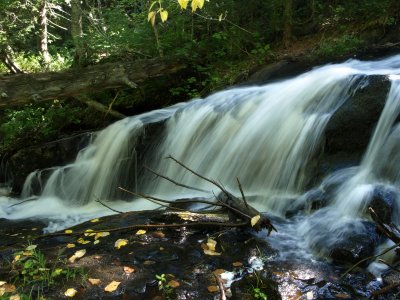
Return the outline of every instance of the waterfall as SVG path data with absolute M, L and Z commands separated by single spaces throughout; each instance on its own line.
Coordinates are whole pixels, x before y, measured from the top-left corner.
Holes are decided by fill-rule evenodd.
M 400 107 L 399 102 L 400 84 L 394 75 L 400 73 L 400 55 L 379 61 L 365 62 L 355 60 L 320 67 L 294 78 L 261 86 L 233 88 L 206 97 L 119 121 L 97 133 L 91 144 L 80 152 L 73 163 L 47 170 L 45 179 L 40 171 L 29 176 L 24 186 L 23 198 L 37 197 L 36 203 L 29 203 L 23 208 L 3 209 L 2 216 L 13 218 L 33 216 L 59 217 L 64 214 L 81 215 L 84 210 L 94 212 L 85 217 L 108 213 L 100 210 L 96 200 L 112 201 L 115 206 L 129 210 L 138 210 L 155 206 L 140 199 L 136 199 L 118 190 L 118 186 L 166 199 L 200 196 L 209 197 L 218 192 L 215 187 L 189 173 L 165 157 L 171 155 L 205 176 L 218 181 L 234 193 L 238 193 L 236 178 L 240 180 L 248 198 L 261 210 L 284 216 L 285 211 L 309 188 L 314 170 L 313 161 L 323 150 L 322 143 L 326 126 L 334 113 L 359 89 L 368 85 L 368 75 L 391 75 L 392 84 L 387 103 L 363 160 L 357 170 L 339 190 L 330 206 L 347 216 L 358 216 L 373 183 L 386 180 L 395 186 L 400 180 L 400 141 L 400 127 L 394 126 Z M 158 172 L 184 184 L 206 190 L 210 192 L 195 192 L 175 185 L 144 170 L 142 165 L 147 165 Z M 32 185 L 36 182 L 40 181 L 43 187 L 39 195 L 33 195 Z M 393 157 L 392 163 L 378 158 L 388 154 Z M 153 130 L 157 123 L 158 130 Z

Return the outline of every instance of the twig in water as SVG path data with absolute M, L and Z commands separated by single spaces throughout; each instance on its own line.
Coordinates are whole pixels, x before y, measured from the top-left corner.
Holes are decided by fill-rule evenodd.
M 170 178 L 157 172 L 146 166 L 143 167 L 148 170 L 150 172 L 173 183 L 178 186 L 180 186 L 189 189 L 198 191 L 205 192 L 209 193 L 209 191 L 202 189 L 197 188 L 185 185 L 181 183 L 177 182 Z
M 246 208 L 248 208 L 248 204 L 245 197 L 241 184 L 238 177 L 236 178 L 238 183 L 238 184 L 242 197 L 243 200 L 246 206 Z
M 116 212 L 117 213 L 121 214 L 125 213 L 114 209 L 103 203 L 98 199 L 98 200 L 95 201 L 99 203 L 100 203 L 100 204 L 109 209 L 112 211 Z
M 219 288 L 220 294 L 220 300 L 226 300 L 226 296 L 225 291 L 222 280 L 219 276 L 214 274 L 214 276 L 217 282 Z
M 10 206 L 9 207 L 9 208 L 23 204 L 30 201 L 34 201 L 38 199 L 36 198 L 32 198 L 34 199 L 28 199 L 18 203 L 14 204 Z

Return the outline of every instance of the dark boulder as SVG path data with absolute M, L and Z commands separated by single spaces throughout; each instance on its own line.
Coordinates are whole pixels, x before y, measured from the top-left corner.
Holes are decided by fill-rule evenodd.
M 394 188 L 381 185 L 379 185 L 374 188 L 373 194 L 368 206 L 372 208 L 375 212 L 381 221 L 387 224 L 391 223 L 392 216 L 395 209 L 396 209 L 396 205 L 398 197 L 398 192 Z

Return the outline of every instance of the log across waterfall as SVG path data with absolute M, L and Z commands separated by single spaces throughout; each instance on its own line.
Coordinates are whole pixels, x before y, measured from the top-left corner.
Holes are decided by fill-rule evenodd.
M 364 229 L 368 218 L 366 207 L 370 202 L 378 185 L 394 194 L 393 216 L 397 215 L 400 161 L 399 154 L 400 136 L 397 122 L 400 104 L 399 80 L 397 76 L 400 72 L 400 55 L 379 61 L 365 62 L 354 60 L 318 68 L 294 78 L 262 86 L 243 87 L 226 90 L 206 97 L 119 121 L 98 133 L 91 144 L 80 152 L 73 163 L 43 171 L 37 171 L 29 176 L 24 187 L 23 198 L 38 197 L 35 201 L 9 208 L 12 199 L 1 199 L 0 218 L 19 218 L 34 217 L 51 219 L 48 230 L 54 230 L 92 217 L 111 213 L 95 203 L 98 199 L 111 203 L 113 207 L 123 211 L 138 210 L 156 207 L 142 199 L 133 199 L 119 190 L 118 186 L 164 199 L 175 199 L 193 197 L 214 197 L 215 187 L 193 176 L 164 158 L 172 155 L 203 175 L 219 182 L 233 194 L 240 195 L 236 181 L 239 177 L 247 199 L 260 210 L 282 217 L 295 213 L 298 217 L 291 219 L 290 233 L 308 243 L 305 247 L 318 248 L 332 248 L 348 228 L 357 234 Z M 337 112 L 361 90 L 367 89 L 372 77 L 378 75 L 386 79 L 391 86 L 386 103 L 375 130 L 363 159 L 353 164 L 351 168 L 340 162 L 333 168 L 337 170 L 319 183 L 316 173 L 321 169 L 318 162 L 325 149 L 326 127 Z M 303 213 L 310 201 L 308 189 L 314 184 L 316 190 L 324 196 L 323 208 L 309 214 Z M 162 174 L 186 185 L 210 192 L 191 191 L 155 176 L 144 169 L 145 165 Z M 38 184 L 42 187 L 38 193 L 36 188 Z M 330 255 L 325 251 L 319 251 L 324 255 Z M 371 122 L 371 129 L 376 126 Z

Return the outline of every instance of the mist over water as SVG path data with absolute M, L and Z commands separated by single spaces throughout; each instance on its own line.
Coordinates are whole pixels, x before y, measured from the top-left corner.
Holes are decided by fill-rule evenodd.
M 34 217 L 49 219 L 49 232 L 92 218 L 112 213 L 95 201 L 100 200 L 121 211 L 149 209 L 156 206 L 142 199 L 131 199 L 129 195 L 118 190 L 118 186 L 166 199 L 200 196 L 209 197 L 218 192 L 214 186 L 192 175 L 165 157 L 171 155 L 205 176 L 218 181 L 235 194 L 239 194 L 236 178 L 240 179 L 246 195 L 258 209 L 283 217 L 294 204 L 301 206 L 304 192 L 313 175 L 310 166 L 320 151 L 325 128 L 334 112 L 340 108 L 358 89 L 368 85 L 368 75 L 388 75 L 392 83 L 386 104 L 362 161 L 358 167 L 341 170 L 325 179 L 322 185 L 330 180 L 341 179 L 328 206 L 310 215 L 300 216 L 290 223 L 290 233 L 301 237 L 311 246 L 317 243 L 319 238 L 326 236 L 333 239 L 343 234 L 346 227 L 355 230 L 363 225 L 365 206 L 372 194 L 374 185 L 382 183 L 391 186 L 396 192 L 400 181 L 400 128 L 395 122 L 400 110 L 400 82 L 397 76 L 400 72 L 400 55 L 374 62 L 348 61 L 341 64 L 327 65 L 291 79 L 262 86 L 236 88 L 220 92 L 203 99 L 198 99 L 116 122 L 97 134 L 91 144 L 79 153 L 74 163 L 31 174 L 27 179 L 22 195 L 24 199 L 38 198 L 25 204 L 9 207 L 18 200 L 0 197 L 0 217 L 14 219 Z M 144 163 L 160 173 L 182 183 L 209 191 L 209 193 L 196 192 L 179 187 L 145 172 L 139 166 Z M 139 145 L 145 136 L 151 134 L 151 124 L 160 124 L 160 129 L 148 147 L 141 147 L 143 153 L 138 154 Z M 40 194 L 35 195 L 38 183 L 42 186 Z

